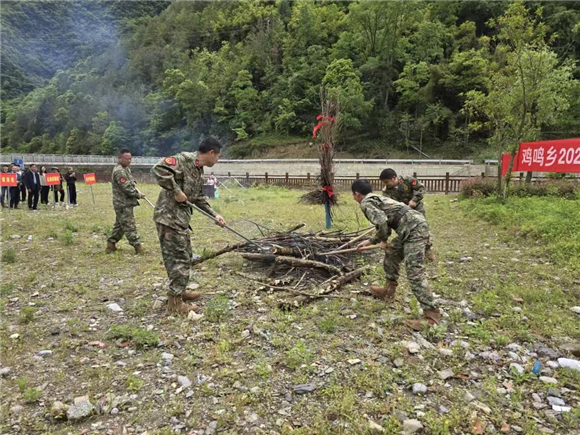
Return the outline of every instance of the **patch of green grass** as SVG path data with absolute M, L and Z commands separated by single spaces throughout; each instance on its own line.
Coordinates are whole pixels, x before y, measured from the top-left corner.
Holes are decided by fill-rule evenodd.
M 16 383 L 21 393 L 23 393 L 26 389 L 28 383 L 27 379 L 23 378 L 20 378 L 16 380 Z
M 8 248 L 2 252 L 2 261 L 8 264 L 12 264 L 16 262 L 16 252 L 14 248 Z
M 20 322 L 24 324 L 26 324 L 30 323 L 34 320 L 35 314 L 38 311 L 37 308 L 30 306 L 24 306 L 26 307 L 22 307 L 20 314 Z
M 74 233 L 78 232 L 78 227 L 74 224 L 69 221 L 66 221 L 64 227 L 65 231 L 69 231 Z
M 35 388 L 26 388 L 23 393 L 23 399 L 25 403 L 34 403 L 38 401 L 42 396 L 42 392 L 38 390 Z
M 143 380 L 132 374 L 129 374 L 126 381 L 126 388 L 128 392 L 135 393 L 139 392 L 143 387 L 146 384 Z
M 6 282 L 8 283 L 4 283 L 0 284 L 0 296 L 7 296 L 11 294 L 14 291 L 15 287 L 14 283 L 12 282 Z
M 62 239 L 63 243 L 65 246 L 69 246 L 73 243 L 74 239 L 73 232 L 68 229 L 66 229 L 63 234 Z
M 514 236 L 528 239 L 532 241 L 540 241 L 555 262 L 577 269 L 580 267 L 577 260 L 580 256 L 580 206 L 580 201 L 554 197 L 530 197 L 526 198 L 511 197 L 504 201 L 494 198 L 488 198 L 461 202 L 464 210 L 505 229 Z
M 285 361 L 286 365 L 290 368 L 296 369 L 303 364 L 307 364 L 311 362 L 312 358 L 312 351 L 305 346 L 302 340 L 299 340 L 296 345 L 287 351 Z
M 147 331 L 146 329 L 134 327 L 127 325 L 120 325 L 112 324 L 107 334 L 107 339 L 119 339 L 123 341 L 132 341 L 135 346 L 139 348 L 150 347 L 155 347 L 159 342 L 159 335 L 153 331 Z
M 255 365 L 254 370 L 256 374 L 264 380 L 269 378 L 271 371 L 272 373 L 272 368 L 266 361 L 262 360 L 257 364 Z
M 207 320 L 214 322 L 218 322 L 222 321 L 227 318 L 230 314 L 230 300 L 226 296 L 222 294 L 218 294 L 212 298 L 207 302 L 206 307 L 204 313 Z
M 333 314 L 329 314 L 324 317 L 318 321 L 318 326 L 322 332 L 327 333 L 331 333 L 335 332 L 338 326 L 338 317 Z

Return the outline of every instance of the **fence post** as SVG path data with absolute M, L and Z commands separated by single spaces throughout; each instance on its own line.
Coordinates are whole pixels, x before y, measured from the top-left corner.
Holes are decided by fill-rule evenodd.
M 360 177 L 359 173 L 357 171 L 356 176 L 357 181 Z
M 249 184 L 249 172 L 246 172 L 246 180 Z
M 311 175 L 308 171 L 307 176 L 307 181 L 310 182 Z
M 484 179 L 485 177 L 485 172 L 482 172 L 481 174 L 481 178 Z
M 445 193 L 446 195 L 449 194 L 449 190 L 450 178 L 449 172 L 446 172 L 445 179 Z
M 417 172 L 413 172 L 413 178 L 417 178 Z
M 231 178 L 231 172 L 228 171 L 228 177 Z
M 285 174 L 285 185 L 288 185 L 289 179 L 289 175 L 287 171 Z
M 521 186 L 523 178 L 523 174 L 521 171 L 519 174 L 519 183 Z
M 265 172 L 265 182 L 267 185 L 268 181 L 268 172 Z

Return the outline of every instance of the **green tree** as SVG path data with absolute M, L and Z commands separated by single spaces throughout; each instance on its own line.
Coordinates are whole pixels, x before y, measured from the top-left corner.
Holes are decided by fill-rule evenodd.
M 126 148 L 130 148 L 131 142 L 126 130 L 119 121 L 111 121 L 103 135 L 101 150 L 101 154 L 106 155 L 113 155 L 117 153 L 119 149 Z

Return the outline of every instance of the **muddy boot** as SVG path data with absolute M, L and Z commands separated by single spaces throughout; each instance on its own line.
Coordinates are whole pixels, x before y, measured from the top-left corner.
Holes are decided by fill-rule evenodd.
M 431 248 L 427 248 L 426 253 L 426 259 L 431 262 L 435 262 L 436 258 L 436 257 L 433 250 Z
M 184 292 L 182 295 L 182 300 L 185 301 L 195 301 L 201 298 L 201 293 L 197 292 L 185 291 Z
M 117 250 L 116 245 L 116 244 L 110 241 L 107 241 L 107 247 L 105 252 L 108 253 L 112 253 L 116 251 Z
M 424 316 L 423 314 L 424 319 L 411 320 L 407 320 L 406 323 L 408 326 L 417 331 L 421 331 L 426 327 L 430 327 L 440 323 L 440 313 L 439 309 L 429 309 L 424 311 Z
M 195 305 L 189 305 L 184 303 L 181 296 L 176 296 L 168 295 L 168 301 L 167 310 L 168 314 L 180 314 L 187 315 L 191 311 L 197 312 L 200 308 Z
M 135 252 L 137 254 L 141 255 L 146 253 L 146 252 L 142 246 L 143 245 L 136 245 L 138 246 L 134 246 Z
M 394 298 L 397 287 L 397 283 L 390 281 L 386 281 L 385 287 L 375 286 L 371 286 L 370 289 L 371 294 L 376 298 L 383 300 L 393 300 Z

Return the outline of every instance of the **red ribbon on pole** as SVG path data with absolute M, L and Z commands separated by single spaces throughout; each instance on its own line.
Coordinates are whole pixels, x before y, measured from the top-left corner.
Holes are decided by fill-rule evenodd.
M 333 190 L 333 186 L 332 185 L 328 186 L 323 186 L 321 190 L 327 192 L 329 198 L 333 198 L 332 197 L 334 194 Z
M 313 138 L 316 138 L 317 132 L 324 124 L 328 123 L 332 123 L 335 121 L 334 117 L 327 117 L 322 115 L 318 115 L 316 119 L 320 122 L 314 127 L 313 132 Z

